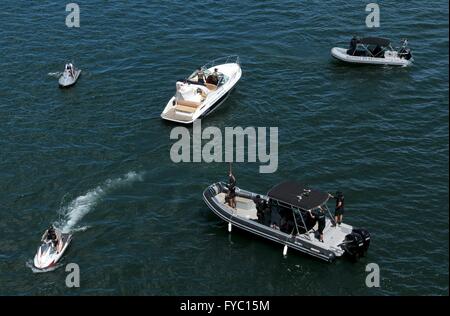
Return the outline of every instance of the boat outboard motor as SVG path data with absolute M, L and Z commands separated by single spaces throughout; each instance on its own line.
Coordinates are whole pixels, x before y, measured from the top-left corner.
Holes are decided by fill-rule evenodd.
M 400 50 L 398 52 L 398 56 L 407 60 L 410 60 L 412 57 L 411 49 L 407 47 L 408 43 L 407 39 L 404 39 L 402 42 L 402 46 Z
M 354 232 L 358 234 L 362 237 L 363 241 L 363 255 L 367 252 L 370 245 L 370 241 L 371 237 L 369 232 L 367 230 L 363 229 L 353 229 L 352 233 L 353 232 Z
M 405 60 L 410 60 L 412 56 L 410 48 L 403 47 L 399 50 L 398 55 L 401 58 L 407 59 Z
M 352 233 L 346 235 L 345 239 L 341 246 L 345 251 L 345 253 L 355 260 L 364 255 L 364 240 L 362 236 L 354 230 L 353 229 Z

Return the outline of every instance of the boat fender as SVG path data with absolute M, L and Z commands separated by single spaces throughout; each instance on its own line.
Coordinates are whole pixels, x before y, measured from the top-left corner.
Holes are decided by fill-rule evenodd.
M 228 232 L 230 232 L 231 234 L 232 229 L 232 225 L 230 221 L 228 224 Z
M 286 256 L 287 254 L 288 247 L 286 244 L 283 249 L 283 256 Z

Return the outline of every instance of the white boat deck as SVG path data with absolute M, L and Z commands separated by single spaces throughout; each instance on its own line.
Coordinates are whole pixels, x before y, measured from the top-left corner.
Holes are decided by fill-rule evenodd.
M 236 210 L 234 210 L 226 204 L 225 203 L 225 198 L 226 194 L 225 193 L 221 193 L 217 195 L 216 196 L 217 200 L 222 204 L 223 204 L 235 215 L 239 216 L 243 218 L 248 219 L 257 220 L 257 212 L 255 203 L 252 200 L 241 197 L 236 197 Z
M 337 247 L 344 240 L 346 235 L 351 233 L 352 229 L 353 228 L 349 225 L 345 224 L 338 225 L 333 227 L 332 224 L 331 220 L 327 219 L 326 224 L 326 226 L 323 233 L 324 239 L 324 243 L 332 247 Z M 317 229 L 317 225 L 313 228 Z
M 183 114 L 179 113 L 181 112 L 174 107 L 169 109 L 168 109 L 166 113 L 164 114 L 163 118 L 168 120 L 172 120 L 177 122 L 181 121 L 184 122 L 188 122 L 192 121 L 193 115 L 194 112 L 189 113 L 187 112 Z
M 186 124 L 191 123 L 209 111 L 214 106 L 233 88 L 240 78 L 242 73 L 239 64 L 232 63 L 216 65 L 204 71 L 210 74 L 217 68 L 219 73 L 222 74 L 222 79 L 218 85 L 210 83 L 201 84 L 197 84 L 198 79 L 195 73 L 190 76 L 188 83 L 177 82 L 176 94 L 169 101 L 161 114 L 161 118 L 172 121 Z

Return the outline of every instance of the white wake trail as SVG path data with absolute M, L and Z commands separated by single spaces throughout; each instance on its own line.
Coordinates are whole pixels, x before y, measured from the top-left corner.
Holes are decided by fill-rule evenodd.
M 60 72 L 52 72 L 48 73 L 48 77 L 49 76 L 56 78 L 58 78 L 64 73 Z
M 75 225 L 88 213 L 92 210 L 95 205 L 110 191 L 122 186 L 138 181 L 142 181 L 143 177 L 143 173 L 137 173 L 132 171 L 121 177 L 114 179 L 108 179 L 104 184 L 99 186 L 94 189 L 89 191 L 84 195 L 78 197 L 74 200 L 70 202 L 68 206 L 63 208 L 62 211 L 64 218 L 59 225 L 64 233 L 68 233 L 78 229 L 74 229 Z M 79 229 L 83 230 L 83 228 Z

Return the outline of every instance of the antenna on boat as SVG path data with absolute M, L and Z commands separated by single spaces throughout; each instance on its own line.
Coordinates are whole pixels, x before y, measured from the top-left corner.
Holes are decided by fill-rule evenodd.
M 229 174 L 230 178 L 232 174 L 232 164 L 233 163 L 229 162 Z M 231 221 L 229 222 L 228 223 L 228 232 L 231 233 L 232 229 L 232 225 Z M 233 216 L 234 214 L 234 207 L 233 209 Z

